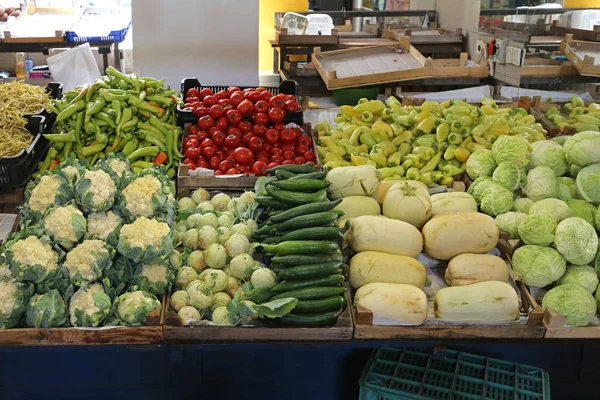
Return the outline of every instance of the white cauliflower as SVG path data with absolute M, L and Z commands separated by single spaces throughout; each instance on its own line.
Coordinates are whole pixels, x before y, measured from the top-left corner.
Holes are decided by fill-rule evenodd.
M 97 328 L 110 312 L 111 304 L 110 297 L 106 294 L 101 284 L 96 283 L 86 287 L 82 287 L 74 293 L 70 300 L 69 311 L 70 321 L 73 326 L 92 326 Z
M 67 255 L 66 260 L 63 265 L 68 271 L 70 279 L 78 284 L 83 281 L 96 282 L 101 276 L 101 268 L 110 262 L 110 254 L 104 242 L 100 240 L 85 240 L 71 251 Z
M 110 160 L 107 164 L 109 168 L 117 174 L 120 178 L 123 174 L 127 175 L 131 173 L 131 171 L 130 167 L 128 163 L 122 160 L 114 158 Z
M 38 184 L 32 191 L 29 200 L 29 207 L 35 212 L 43 214 L 49 206 L 53 204 L 55 200 L 56 194 L 62 182 L 57 175 L 45 175 L 47 176 L 42 176 Z
M 16 294 L 18 289 L 16 284 L 12 281 L 0 281 L 0 315 L 7 315 L 11 313 L 15 305 L 16 299 Z
M 82 178 L 91 180 L 91 184 L 88 190 L 92 195 L 91 201 L 93 205 L 97 205 L 109 202 L 112 202 L 117 191 L 115 183 L 107 172 L 100 170 L 87 170 Z
M 11 248 L 12 255 L 12 259 L 11 263 L 15 262 L 19 264 L 21 268 L 37 265 L 41 266 L 48 272 L 52 272 L 58 268 L 58 255 L 52 249 L 49 244 L 44 244 L 36 236 L 30 236 L 23 240 L 20 240 L 14 243 Z
M 146 292 L 138 290 L 138 291 L 124 293 L 117 298 L 118 304 L 116 308 L 118 318 L 128 325 L 142 325 L 145 321 L 145 317 L 153 311 L 159 308 L 161 304 L 155 296 Z
M 46 233 L 58 240 L 65 239 L 74 243 L 80 240 L 85 232 L 85 220 L 82 212 L 72 205 L 66 205 L 68 206 L 58 207 L 49 212 L 44 219 L 44 225 Z M 81 217 L 77 222 L 74 222 L 73 215 L 77 215 Z M 73 224 L 79 224 L 77 227 Z
M 167 272 L 167 267 L 163 264 L 143 264 L 141 274 L 147 278 L 151 283 L 160 282 L 164 283 L 168 283 Z
M 121 229 L 121 237 L 125 237 L 130 247 L 135 247 L 160 246 L 165 237 L 170 232 L 170 228 L 168 224 L 163 222 L 159 222 L 155 219 L 149 219 L 145 217 L 140 217 L 130 224 L 125 224 Z
M 121 218 L 111 210 L 107 211 L 90 214 L 87 219 L 87 233 L 93 238 L 102 240 L 106 240 L 109 234 L 113 232 L 122 222 Z
M 152 197 L 157 194 L 161 193 L 162 189 L 162 184 L 159 179 L 158 179 L 152 175 L 148 174 L 134 180 L 123 189 L 122 194 L 126 200 L 127 208 L 132 216 L 142 216 L 149 217 L 153 215 L 154 211 L 152 208 Z
M 79 174 L 79 170 L 74 166 L 70 165 L 60 169 L 68 176 L 68 177 L 71 181 L 75 181 L 80 178 Z

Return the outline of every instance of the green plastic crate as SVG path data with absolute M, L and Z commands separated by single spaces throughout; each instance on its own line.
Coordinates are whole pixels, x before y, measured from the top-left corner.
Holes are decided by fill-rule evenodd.
M 376 100 L 380 90 L 380 85 L 375 85 L 373 86 L 369 86 L 353 88 L 348 88 L 333 90 L 333 96 L 335 104 L 339 106 L 347 105 L 351 105 L 353 106 L 357 104 L 359 99 L 363 98 L 367 98 L 369 100 Z
M 550 400 L 550 381 L 547 371 L 534 367 L 450 350 L 434 355 L 432 349 L 424 348 L 400 349 L 392 348 L 379 348 L 373 353 L 361 377 L 359 400 L 514 400 Z

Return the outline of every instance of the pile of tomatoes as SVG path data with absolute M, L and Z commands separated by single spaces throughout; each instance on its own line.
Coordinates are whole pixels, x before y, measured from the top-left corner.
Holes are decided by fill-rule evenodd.
M 282 124 L 286 112 L 301 110 L 294 95 L 274 95 L 263 88 L 241 90 L 236 87 L 230 87 L 217 93 L 208 88 L 200 90 L 193 88 L 186 92 L 185 108 L 190 109 L 198 118 L 198 124 L 191 126 L 183 143 L 184 162 L 191 171 L 197 168 L 209 168 L 215 171 L 215 175 L 231 174 L 253 174 L 261 177 L 267 169 L 284 164 L 296 164 L 315 163 L 315 155 L 312 149 L 312 140 L 298 127 L 288 128 Z

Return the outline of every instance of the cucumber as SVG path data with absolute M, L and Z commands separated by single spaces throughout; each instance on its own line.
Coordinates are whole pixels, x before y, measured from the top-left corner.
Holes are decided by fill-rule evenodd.
M 285 325 L 301 327 L 319 327 L 335 325 L 339 316 L 342 311 L 332 311 L 328 312 L 316 313 L 296 314 L 290 313 L 278 319 L 279 322 Z
M 257 236 L 262 236 L 267 235 L 274 234 L 278 226 L 279 225 L 265 225 L 261 227 L 253 234 Z
M 310 227 L 291 231 L 281 236 L 280 241 L 297 240 L 330 240 L 335 241 L 341 244 L 344 238 L 344 236 L 337 227 Z
M 338 205 L 343 201 L 341 199 L 334 201 L 328 201 L 318 202 L 307 204 L 302 205 L 289 209 L 277 215 L 272 217 L 268 220 L 268 224 L 274 224 L 283 222 L 295 217 L 322 212 L 326 212 L 334 209 Z
M 295 298 L 299 300 L 314 300 L 321 299 L 343 294 L 347 289 L 344 287 L 308 287 L 306 288 L 298 289 L 290 291 L 280 293 L 272 297 L 271 300 L 275 300 L 285 298 Z
M 268 196 L 257 196 L 255 200 L 259 205 L 270 208 L 281 209 L 285 210 L 289 209 L 290 206 L 287 204 L 276 200 L 272 197 Z
M 327 195 L 326 190 L 322 189 L 314 193 L 303 193 L 280 189 L 272 185 L 268 185 L 266 189 L 268 194 L 274 199 L 278 202 L 291 205 L 300 205 L 309 203 L 320 202 L 327 200 Z M 289 208 L 289 206 L 285 207 L 278 207 L 281 208 Z
M 277 179 L 278 180 L 284 180 L 292 178 L 296 176 L 296 174 L 283 170 L 279 170 L 275 172 L 275 176 Z
M 318 213 L 310 214 L 293 218 L 284 222 L 280 223 L 277 228 L 277 232 L 282 232 L 299 229 L 314 227 L 324 226 L 329 224 L 333 222 L 339 218 L 338 214 L 333 212 L 322 212 Z
M 346 274 L 349 272 L 349 267 L 346 263 L 342 263 L 341 267 L 340 267 L 345 275 Z
M 274 244 L 278 243 L 281 239 L 281 236 L 280 236 L 274 235 L 276 236 L 271 236 L 263 240 L 262 241 L 263 244 Z
M 314 264 L 314 263 L 334 261 L 343 261 L 343 257 L 341 253 L 332 253 L 334 254 L 322 255 L 298 255 L 276 256 L 271 259 L 272 262 L 280 265 L 283 267 L 287 267 L 299 265 Z
M 338 311 L 343 309 L 347 304 L 347 302 L 343 296 L 335 296 L 324 299 L 314 300 L 304 300 L 298 301 L 297 305 L 293 310 L 294 313 L 313 313 L 329 311 Z
M 325 263 L 303 265 L 291 267 L 281 270 L 277 276 L 278 280 L 300 280 L 310 278 L 316 278 L 341 273 L 340 265 L 343 263 L 339 262 L 329 262 Z
M 292 180 L 276 181 L 269 184 L 280 189 L 292 191 L 297 192 L 309 192 L 311 193 L 317 190 L 324 189 L 330 184 L 327 181 L 318 179 L 296 179 Z
M 278 254 L 279 255 L 294 255 L 292 254 L 303 255 L 328 254 L 339 252 L 341 247 L 337 243 L 330 241 L 312 241 L 306 240 L 304 241 L 288 241 L 273 245 L 267 245 L 263 246 L 265 252 Z
M 289 180 L 306 179 L 323 179 L 327 176 L 325 172 L 312 172 L 314 173 L 299 174 L 292 177 L 288 178 Z
M 282 210 L 273 210 L 268 213 L 268 216 L 271 217 L 278 215 L 286 211 Z
M 299 289 L 305 288 L 329 286 L 332 287 L 341 284 L 345 279 L 344 275 L 339 274 L 335 274 L 329 276 L 305 280 L 293 281 L 288 281 L 277 284 L 269 290 L 275 293 L 286 292 Z
M 254 301 L 252 302 L 259 303 L 264 302 L 270 299 L 274 294 L 275 293 L 269 290 L 259 289 L 254 289 L 249 292 L 250 293 L 245 294 L 244 299 L 245 300 Z
M 311 165 L 307 164 L 302 165 L 291 164 L 287 165 L 281 165 L 267 170 L 265 174 L 272 175 L 277 171 L 281 170 L 289 172 L 296 174 L 307 173 L 320 172 Z

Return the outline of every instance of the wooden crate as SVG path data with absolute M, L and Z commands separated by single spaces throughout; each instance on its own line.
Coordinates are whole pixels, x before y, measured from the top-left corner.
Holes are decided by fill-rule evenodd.
M 4 188 L 0 189 L 0 213 L 18 213 L 18 208 L 24 204 L 24 198 L 25 186 L 20 188 Z
M 177 189 L 179 197 L 188 196 L 189 192 L 201 187 L 210 190 L 236 190 L 240 191 L 253 189 L 257 179 L 256 175 L 245 175 L 229 178 L 225 177 L 205 176 L 189 176 L 187 166 L 180 163 L 177 174 Z M 309 124 L 303 124 L 302 128 L 311 138 L 313 142 L 313 151 L 315 154 L 315 168 L 321 169 L 320 159 L 317 150 L 317 137 L 316 133 Z M 185 135 L 187 135 L 187 130 L 190 126 L 186 124 L 185 131 Z
M 402 28 L 400 29 L 387 29 L 382 32 L 382 37 L 394 40 L 399 41 L 404 37 L 409 37 L 411 44 L 415 45 L 424 44 L 442 44 L 459 43 L 463 42 L 462 29 L 455 30 L 416 28 Z
M 286 28 L 280 28 L 275 27 L 275 39 L 279 45 L 286 45 L 290 46 L 295 45 L 299 46 L 304 45 L 325 45 L 323 46 L 337 45 L 339 41 L 338 29 L 333 29 L 330 35 L 289 35 Z
M 502 325 L 431 325 L 405 326 L 373 325 L 373 314 L 368 310 L 355 306 L 355 339 L 382 340 L 404 340 L 408 339 L 423 340 L 456 339 L 531 339 L 544 337 L 545 329 L 542 323 L 543 314 L 540 307 L 533 298 L 525 285 L 517 282 L 521 294 L 522 312 L 528 314 L 527 324 Z M 509 260 L 519 241 L 500 240 L 498 247 L 504 257 Z
M 352 87 L 365 86 L 431 77 L 431 70 L 425 67 L 426 59 L 415 47 L 411 45 L 408 37 L 403 37 L 401 41 L 395 44 L 370 46 L 325 52 L 321 52 L 320 48 L 316 48 L 312 57 L 313 63 L 329 90 Z M 399 60 L 393 57 L 393 52 L 404 51 L 404 58 L 413 65 L 406 69 L 399 69 L 394 71 L 380 72 L 375 68 L 371 67 L 363 58 L 361 62 L 362 55 L 368 55 L 374 52 L 379 52 L 383 56 L 388 56 L 392 62 L 399 62 Z M 335 66 L 341 62 L 352 62 L 360 64 L 359 68 L 364 67 L 371 68 L 358 75 L 342 77 L 338 77 L 339 67 Z M 332 68 L 326 65 L 332 61 Z
M 489 65 L 484 59 L 479 63 L 475 63 L 469 60 L 468 53 L 461 53 L 460 58 L 458 59 L 428 59 L 426 65 L 431 68 L 431 76 L 434 78 L 446 78 L 450 79 L 455 78 L 464 78 L 468 77 L 477 78 L 487 78 L 489 75 Z
M 549 307 L 543 310 L 543 323 L 546 330 L 544 338 L 555 339 L 600 339 L 600 326 L 573 327 L 565 326 L 566 317 L 557 311 Z
M 561 132 L 561 129 L 546 117 L 546 112 L 555 107 L 562 111 L 564 106 L 568 102 L 542 102 L 540 96 L 533 97 L 533 106 L 531 112 L 544 127 L 548 133 L 548 137 L 554 137 L 564 135 L 573 135 L 576 133 L 576 129 L 570 126 L 565 127 Z M 584 105 L 589 106 L 588 101 Z
M 146 318 L 146 326 L 138 327 L 92 328 L 76 328 L 72 327 L 58 328 L 28 328 L 0 329 L 0 346 L 14 346 L 21 345 L 25 346 L 66 345 L 95 345 L 118 344 L 153 344 L 163 342 L 162 324 L 166 301 L 166 296 L 162 298 L 161 307 L 150 314 Z
M 574 39 L 595 42 L 600 42 L 600 25 L 595 25 L 592 30 L 585 30 L 573 28 L 558 26 L 558 21 L 554 21 L 552 26 L 550 30 L 553 35 L 560 36 L 564 36 L 567 34 L 572 34 Z
M 562 42 L 561 41 L 560 49 L 577 69 L 581 75 L 595 77 L 600 76 L 600 43 L 594 42 L 589 42 L 573 40 L 573 34 L 567 34 Z
M 202 325 L 198 326 L 182 326 L 176 312 L 170 309 L 167 301 L 163 330 L 165 340 L 172 342 L 252 342 L 310 342 L 319 341 L 323 342 L 352 340 L 354 330 L 352 305 L 347 291 L 346 298 L 348 302 L 348 306 L 338 319 L 337 324 L 331 327 L 310 328 L 288 327 L 251 327 Z

